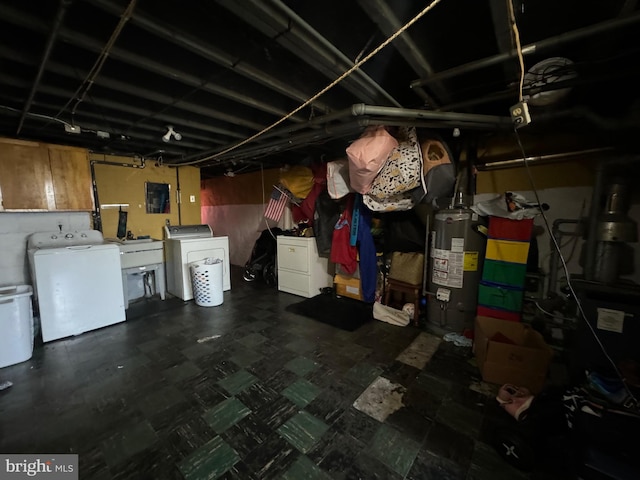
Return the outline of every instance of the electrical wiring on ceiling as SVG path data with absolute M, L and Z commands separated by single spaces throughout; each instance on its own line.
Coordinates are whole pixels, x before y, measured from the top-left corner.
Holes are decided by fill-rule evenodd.
M 181 166 L 192 165 L 197 165 L 210 160 L 214 160 L 219 157 L 236 149 L 252 141 L 266 133 L 285 121 L 316 100 L 325 93 L 350 75 L 377 54 L 438 4 L 442 1 L 440 0 L 434 0 L 372 51 L 363 58 L 358 61 L 351 67 L 341 75 L 328 85 L 319 91 L 296 108 L 290 112 L 262 130 L 240 142 L 214 154 L 196 160 L 180 163 Z

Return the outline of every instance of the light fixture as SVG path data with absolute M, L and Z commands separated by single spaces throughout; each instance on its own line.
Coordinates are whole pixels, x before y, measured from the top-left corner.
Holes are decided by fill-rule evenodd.
M 168 130 L 165 135 L 162 136 L 162 140 L 165 142 L 169 142 L 172 136 L 173 136 L 176 141 L 177 141 L 181 140 L 182 136 L 181 134 L 175 131 L 174 132 L 173 126 L 170 125 L 166 127 Z

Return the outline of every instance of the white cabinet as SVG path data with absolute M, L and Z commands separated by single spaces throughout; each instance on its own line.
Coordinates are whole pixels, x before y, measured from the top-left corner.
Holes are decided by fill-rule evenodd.
M 306 297 L 312 297 L 320 294 L 320 289 L 333 285 L 333 277 L 328 268 L 328 259 L 318 256 L 315 238 L 311 237 L 301 237 L 277 236 L 278 286 L 278 290 Z

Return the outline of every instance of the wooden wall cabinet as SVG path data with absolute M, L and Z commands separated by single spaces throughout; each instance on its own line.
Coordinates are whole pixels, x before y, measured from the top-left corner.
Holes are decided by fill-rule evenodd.
M 92 191 L 92 185 L 88 150 L 81 148 L 47 144 L 8 139 L 0 139 L 0 210 L 43 210 L 47 211 L 64 210 L 93 210 L 94 206 Z

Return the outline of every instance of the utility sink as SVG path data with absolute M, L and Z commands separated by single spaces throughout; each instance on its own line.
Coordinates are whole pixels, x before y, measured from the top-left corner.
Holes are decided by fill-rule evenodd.
M 127 240 L 109 239 L 107 240 L 118 244 L 121 256 L 121 269 L 136 267 L 140 267 L 164 262 L 164 256 L 163 252 L 164 240 L 148 239 Z

